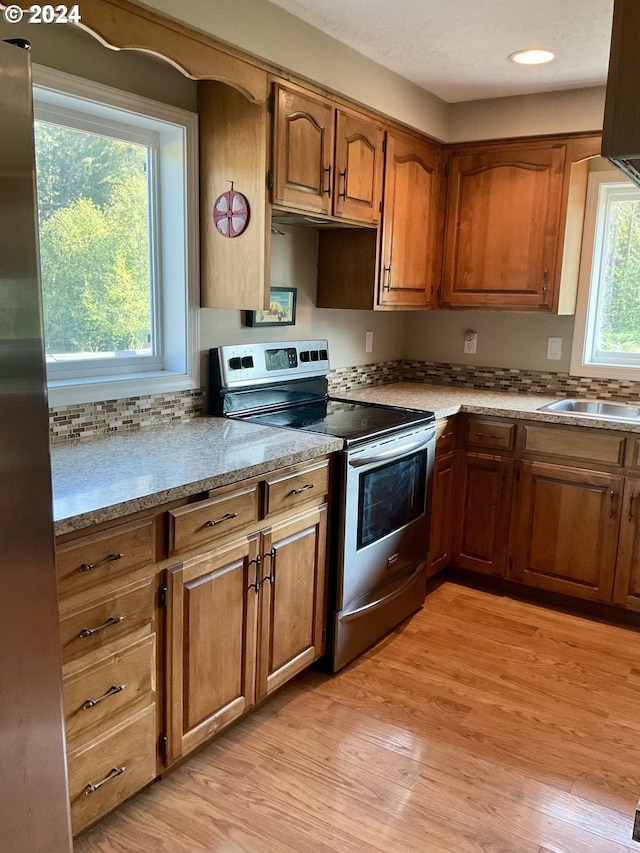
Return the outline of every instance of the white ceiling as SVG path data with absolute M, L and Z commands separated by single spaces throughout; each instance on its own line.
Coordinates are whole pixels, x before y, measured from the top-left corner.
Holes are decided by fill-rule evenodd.
M 604 85 L 607 74 L 613 0 L 270 0 L 275 4 L 449 103 L 519 94 Z M 556 52 L 556 60 L 548 65 L 535 67 L 518 66 L 506 60 L 509 54 L 528 47 L 546 47 Z

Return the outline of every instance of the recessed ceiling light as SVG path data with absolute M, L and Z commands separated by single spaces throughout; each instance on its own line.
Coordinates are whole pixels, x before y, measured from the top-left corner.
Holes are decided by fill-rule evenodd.
M 555 58 L 555 54 L 551 51 L 546 49 L 528 49 L 515 52 L 509 55 L 508 59 L 516 64 L 531 65 L 542 64 L 550 62 Z

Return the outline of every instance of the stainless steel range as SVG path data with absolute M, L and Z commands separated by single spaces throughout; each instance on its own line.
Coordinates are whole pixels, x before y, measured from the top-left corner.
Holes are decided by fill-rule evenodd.
M 435 446 L 434 413 L 357 402 L 327 396 L 329 360 L 327 340 L 226 346 L 210 350 L 209 414 L 243 419 L 255 423 L 328 434 L 344 439 L 344 450 L 338 463 L 332 530 L 332 554 L 328 638 L 328 659 L 333 672 L 338 670 L 421 606 L 425 598 L 430 502 L 430 485 Z

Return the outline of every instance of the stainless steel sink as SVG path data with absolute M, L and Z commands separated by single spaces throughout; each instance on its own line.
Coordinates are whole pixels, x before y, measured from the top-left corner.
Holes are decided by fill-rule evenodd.
M 583 417 L 619 421 L 630 421 L 640 423 L 640 405 L 629 404 L 606 401 L 579 399 L 563 399 L 541 407 L 537 410 Z

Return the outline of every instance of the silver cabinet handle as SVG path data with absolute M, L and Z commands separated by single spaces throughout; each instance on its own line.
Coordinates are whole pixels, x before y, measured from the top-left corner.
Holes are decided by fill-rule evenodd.
M 95 568 L 110 562 L 118 561 L 124 557 L 123 552 L 118 554 L 109 554 L 104 558 L 94 563 L 84 563 L 79 566 L 78 571 L 81 572 L 87 572 L 92 570 Z
M 81 630 L 78 636 L 80 638 L 84 638 L 89 637 L 98 632 L 103 630 L 108 627 L 115 625 L 121 622 L 125 619 L 124 615 L 115 617 L 111 617 L 102 624 L 93 628 L 85 628 Z
M 254 588 L 257 595 L 260 591 L 261 577 L 261 566 L 262 558 L 260 554 L 258 554 L 255 559 L 250 561 L 249 565 L 255 564 L 256 568 L 255 573 L 255 579 L 254 583 L 249 584 L 249 589 Z
M 123 774 L 127 769 L 126 765 L 118 768 L 113 768 L 105 778 L 99 782 L 95 783 L 91 783 L 86 786 L 84 793 L 88 795 L 96 791 L 109 781 Z
M 611 490 L 610 493 L 610 505 L 609 518 L 613 518 L 615 514 L 615 509 L 616 495 L 615 491 Z
M 391 288 L 391 266 L 384 267 L 384 272 L 387 274 L 386 279 L 386 283 L 383 283 L 383 289 L 388 292 Z
M 339 176 L 343 179 L 343 191 L 339 193 L 339 197 L 346 200 L 347 194 L 347 169 L 346 166 L 343 172 L 339 172 Z
M 208 520 L 205 525 L 207 527 L 213 527 L 227 520 L 230 520 L 237 517 L 237 513 L 227 513 L 220 518 L 216 520 Z
M 88 699 L 82 704 L 82 709 L 87 710 L 93 708 L 106 698 L 110 696 L 115 695 L 123 691 L 127 687 L 124 684 L 119 686 L 113 685 L 101 696 L 95 699 Z
M 634 517 L 634 504 L 636 497 L 633 493 L 630 497 L 629 502 L 628 521 L 632 521 Z M 638 497 L 640 500 L 640 493 Z
M 310 490 L 314 488 L 314 484 L 306 484 L 300 488 L 293 489 L 290 493 L 290 495 L 297 495 L 302 493 L 305 491 Z
M 476 433 L 472 433 L 470 438 L 477 437 L 485 437 L 490 438 L 496 440 L 497 440 L 502 437 L 498 435 L 481 432 L 474 432 Z

